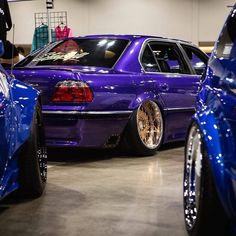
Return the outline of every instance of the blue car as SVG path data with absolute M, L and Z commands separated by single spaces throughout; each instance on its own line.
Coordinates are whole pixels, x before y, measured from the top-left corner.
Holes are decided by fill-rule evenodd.
M 236 4 L 226 22 L 209 61 L 208 67 L 202 79 L 197 100 L 196 112 L 189 130 L 185 153 L 184 188 L 184 208 L 186 228 L 190 236 L 203 235 L 219 235 L 226 236 L 231 235 L 236 235 L 236 133 Z
M 8 75 L 0 64 L 0 128 L 1 132 L 0 139 L 0 199 L 4 198 L 8 194 L 16 190 L 18 192 L 17 196 L 32 197 L 37 197 L 41 195 L 45 187 L 47 176 L 47 156 L 44 139 L 44 132 L 42 120 L 40 98 L 38 91 L 30 87 Z M 2 42 L 0 40 L 0 56 L 3 55 L 4 50 Z

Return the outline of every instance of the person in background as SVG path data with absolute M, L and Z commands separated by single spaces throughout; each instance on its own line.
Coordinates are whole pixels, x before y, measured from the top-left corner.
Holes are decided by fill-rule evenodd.
M 19 61 L 23 60 L 25 58 L 24 54 L 25 52 L 23 47 L 18 46 L 17 48 L 19 56 Z
M 0 40 L 5 41 L 7 37 L 7 31 L 10 31 L 12 27 L 12 23 L 10 11 L 9 7 L 8 2 L 7 0 L 0 0 Z
M 16 49 L 15 45 L 8 41 L 4 41 L 3 43 L 4 47 L 4 53 L 3 55 L 0 59 L 0 63 L 3 67 L 7 68 L 11 67 L 12 63 L 15 64 L 19 62 L 19 54 L 17 48 Z

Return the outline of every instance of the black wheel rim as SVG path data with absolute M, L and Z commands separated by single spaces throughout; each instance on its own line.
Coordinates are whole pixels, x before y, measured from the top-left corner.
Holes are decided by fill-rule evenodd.
M 44 129 L 40 116 L 40 114 L 38 114 L 37 117 L 37 123 L 36 121 L 37 129 L 37 157 L 40 173 L 41 178 L 43 182 L 46 182 L 47 178 L 47 149 L 45 144 Z
M 194 226 L 197 220 L 200 205 L 201 195 L 201 190 L 202 168 L 202 147 L 201 136 L 198 128 L 194 124 L 190 131 L 187 143 L 186 154 L 185 166 L 184 175 L 184 206 L 185 220 L 187 229 L 191 230 Z

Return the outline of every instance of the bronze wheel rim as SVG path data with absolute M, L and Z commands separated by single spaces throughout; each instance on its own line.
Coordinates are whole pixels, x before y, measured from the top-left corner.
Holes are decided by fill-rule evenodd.
M 138 109 L 137 114 L 137 126 L 138 132 L 140 139 L 145 146 L 149 149 L 156 149 L 160 144 L 162 139 L 163 133 L 163 121 L 161 112 L 158 106 L 155 102 L 149 101 L 142 103 Z

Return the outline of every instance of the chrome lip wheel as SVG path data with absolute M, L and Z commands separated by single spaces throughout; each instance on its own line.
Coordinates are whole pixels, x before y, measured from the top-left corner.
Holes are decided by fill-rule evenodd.
M 196 222 L 199 209 L 201 193 L 201 188 L 202 166 L 202 147 L 201 136 L 198 128 L 194 124 L 190 131 L 187 144 L 185 165 L 184 186 L 184 205 L 185 221 L 188 229 L 192 229 Z
M 43 182 L 46 182 L 47 180 L 47 150 L 44 139 L 44 132 L 42 123 L 41 123 L 39 118 L 37 117 L 36 121 L 37 129 L 38 138 L 37 143 L 37 158 L 40 171 L 40 175 Z
M 47 152 L 45 147 L 38 147 L 37 154 L 38 161 L 39 165 L 41 178 L 43 182 L 46 182 L 47 178 Z
M 137 127 L 139 136 L 142 142 L 145 146 L 146 147 L 150 149 L 154 149 L 158 147 L 162 139 L 163 133 L 163 123 L 161 111 L 156 103 L 151 101 L 147 101 L 140 105 L 137 112 Z

